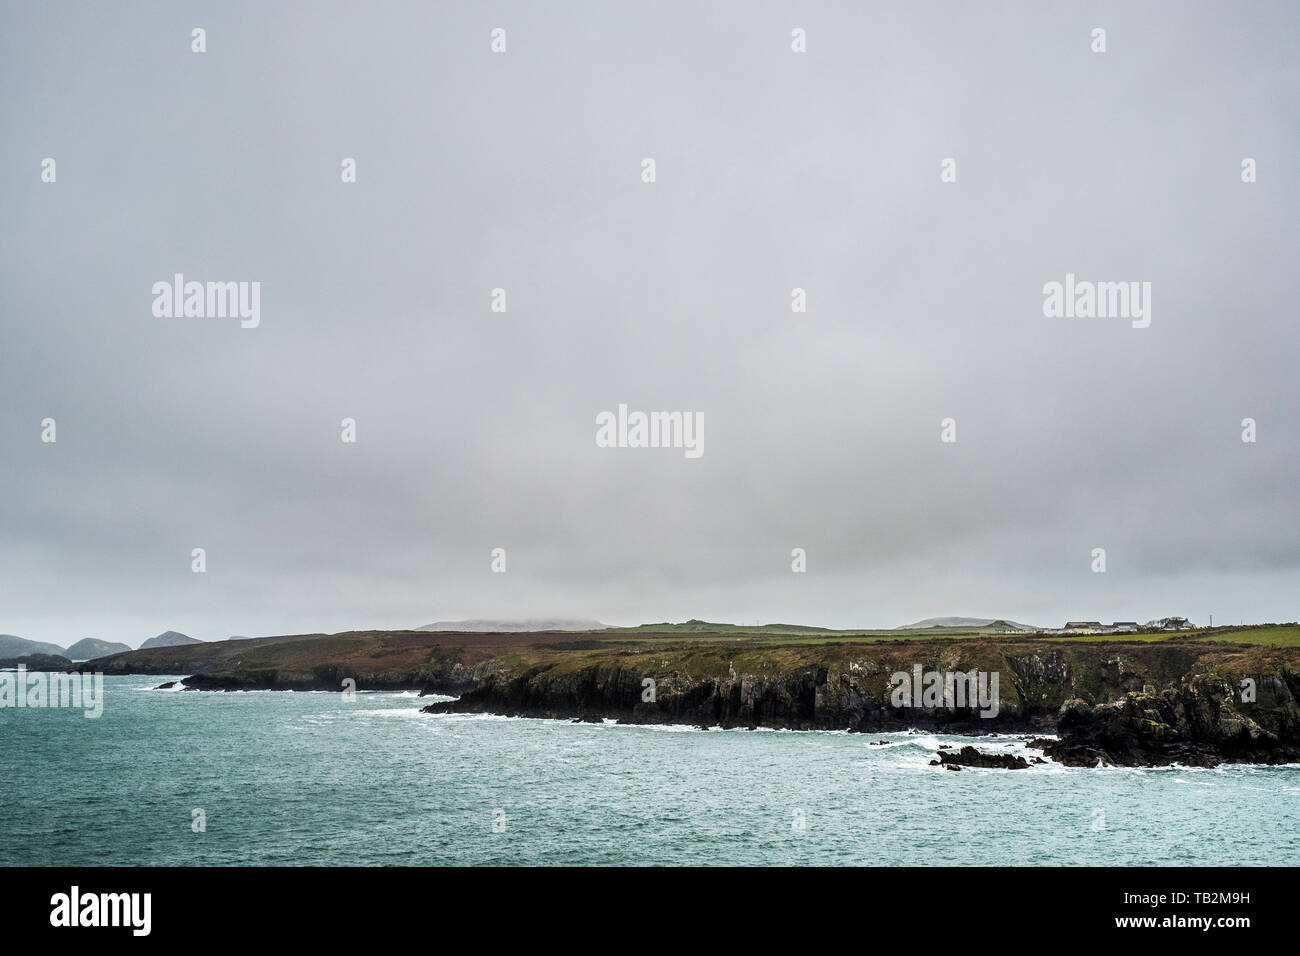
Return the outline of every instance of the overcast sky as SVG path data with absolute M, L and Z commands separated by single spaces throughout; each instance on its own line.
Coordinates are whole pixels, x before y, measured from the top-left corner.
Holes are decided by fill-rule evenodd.
M 201 638 L 405 626 L 470 617 L 572 616 L 623 624 L 686 618 L 886 627 L 933 615 L 1001 616 L 1052 627 L 1071 619 L 1293 620 L 1300 616 L 1300 335 L 1296 290 L 1300 163 L 1300 8 L 1295 4 L 619 4 L 547 4 L 5 4 L 0 25 L 0 632 L 65 644 L 86 636 L 136 643 L 168 628 Z M 154 317 L 151 287 L 181 271 L 190 280 L 261 282 L 260 327 L 230 319 Z M 618 407 L 703 413 L 705 451 L 596 447 L 595 416 Z M 1066 277 L 1151 283 L 1151 322 L 1043 316 L 1043 285 Z M 341 182 L 343 158 L 356 158 L 357 183 Z M 807 289 L 807 313 L 791 311 L 793 288 Z M 344 417 L 357 420 L 357 442 L 340 441 Z M 192 28 L 206 29 L 206 53 L 191 52 Z M 492 289 L 506 289 L 507 312 L 490 310 Z M 42 419 L 55 418 L 57 442 L 41 442 Z M 807 573 L 790 570 L 795 547 L 807 550 Z M 791 51 L 793 29 L 807 30 L 807 53 Z M 1257 442 L 1241 441 L 1244 417 L 1257 420 Z M 507 53 L 490 51 L 495 27 L 506 30 Z M 1241 182 L 1245 157 L 1256 160 L 1258 182 Z M 41 182 L 43 158 L 56 159 L 56 182 Z M 1106 549 L 1106 573 L 1092 572 L 1093 548 Z M 507 573 L 490 570 L 496 547 L 506 549 Z M 196 547 L 206 549 L 207 572 L 191 572 Z M 958 440 L 939 440 L 949 416 Z

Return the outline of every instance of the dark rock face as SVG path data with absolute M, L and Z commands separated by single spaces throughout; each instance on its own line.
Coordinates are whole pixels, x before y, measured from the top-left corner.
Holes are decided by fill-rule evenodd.
M 1036 738 L 1031 743 L 1054 759 L 1071 766 L 1188 764 L 1208 767 L 1223 761 L 1279 763 L 1300 761 L 1300 678 L 1284 666 L 1270 672 L 1257 669 L 1257 701 L 1241 702 L 1235 678 L 1202 665 L 1199 649 L 1094 647 L 1073 649 L 1073 659 L 1057 649 L 1007 655 L 1002 663 L 1003 689 L 1010 682 L 1013 696 L 1003 696 L 997 716 L 987 720 L 970 708 L 892 707 L 886 674 L 895 664 L 808 665 L 758 675 L 728 667 L 727 673 L 660 674 L 653 700 L 642 700 L 646 663 L 628 667 L 607 659 L 578 668 L 547 664 L 516 671 L 496 669 L 457 700 L 427 705 L 429 713 L 468 712 L 586 720 L 609 716 L 623 723 L 678 723 L 701 727 L 768 727 L 879 732 L 913 728 L 958 734 L 1057 732 L 1059 740 Z M 1032 765 L 1021 756 L 981 754 L 970 747 L 940 754 L 940 765 L 1022 769 Z M 1250 664 L 1276 666 L 1276 660 L 1252 660 Z
M 518 670 L 499 669 L 455 701 L 429 705 L 427 713 L 472 712 L 547 718 L 570 718 L 593 714 L 615 718 L 624 723 L 676 723 L 707 727 L 772 727 L 788 729 L 829 729 L 871 733 L 916 729 L 968 735 L 1032 731 L 1054 732 L 1060 705 L 1075 695 L 1076 673 L 1064 651 L 1053 648 L 972 660 L 961 657 L 964 648 L 936 645 L 923 649 L 933 657 L 924 664 L 926 671 L 966 671 L 976 667 L 1002 674 L 997 713 L 986 718 L 976 707 L 893 706 L 890 674 L 911 669 L 915 650 L 871 648 L 872 659 L 815 661 L 791 666 L 765 667 L 759 672 L 737 669 L 723 653 L 697 671 L 656 671 L 654 660 L 622 663 L 609 659 L 578 668 L 547 663 Z M 1123 685 L 1106 686 L 1090 658 L 1084 674 L 1092 684 L 1112 693 L 1123 690 Z M 654 700 L 643 700 L 644 679 L 652 675 L 656 683 Z M 1140 682 L 1150 668 L 1129 666 L 1127 680 Z M 1087 648 L 1071 648 L 1076 657 L 1089 653 Z
M 1256 701 L 1243 701 L 1235 685 L 1220 675 L 1198 674 L 1162 691 L 1131 692 L 1119 699 L 1094 705 L 1079 699 L 1068 701 L 1062 708 L 1058 720 L 1060 739 L 1044 748 L 1049 757 L 1071 766 L 1094 766 L 1101 764 L 1128 766 L 1170 765 L 1215 766 L 1222 762 L 1288 763 L 1300 761 L 1300 675 L 1285 670 L 1277 675 L 1265 675 L 1258 683 Z
M 835 729 L 869 732 L 923 728 L 955 733 L 988 733 L 1024 725 L 1027 716 L 1013 704 L 991 719 L 981 718 L 975 708 L 891 707 L 886 679 L 877 674 L 856 676 L 814 665 L 770 676 L 731 672 L 726 677 L 706 676 L 686 680 L 672 674 L 658 683 L 654 701 L 643 701 L 645 670 L 601 665 L 576 670 L 537 666 L 519 674 L 495 673 L 455 701 L 432 704 L 423 709 L 429 713 L 470 712 L 551 718 L 613 717 L 624 723 L 678 723 L 704 727 L 776 727 L 788 729 Z M 1051 713 L 1040 714 L 1045 726 L 1050 726 Z

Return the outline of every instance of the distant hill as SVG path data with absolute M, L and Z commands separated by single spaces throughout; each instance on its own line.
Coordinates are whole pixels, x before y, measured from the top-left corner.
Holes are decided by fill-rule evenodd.
M 178 632 L 169 630 L 147 640 L 142 643 L 141 649 L 160 647 L 180 646 L 185 645 L 203 643 L 199 640 Z
M 915 623 L 901 626 L 899 630 L 915 629 L 935 627 L 972 627 L 976 628 L 995 627 L 1001 630 L 1035 632 L 1043 629 L 1035 626 L 1020 624 L 1016 622 L 1004 619 L 975 618 L 971 617 L 955 617 L 937 617 L 924 619 Z
M 79 640 L 60 654 L 74 661 L 85 661 L 109 655 L 132 650 L 128 645 L 118 642 L 111 642 L 90 638 Z
M 597 620 L 541 618 L 537 619 L 511 620 L 472 619 L 457 621 L 442 621 L 429 624 L 416 628 L 416 630 L 433 632 L 452 631 L 494 633 L 547 631 L 579 631 L 602 630 L 608 627 Z
M 705 621 L 698 618 L 679 623 L 661 622 L 638 625 L 630 627 L 609 628 L 613 631 L 626 632 L 680 633 L 790 633 L 831 634 L 835 633 L 832 629 L 807 625 L 786 624 L 744 625 Z
M 16 636 L 0 634 L 0 658 L 13 658 L 36 654 L 65 655 L 65 649 L 61 646 L 51 643 L 39 642 L 21 638 Z
M 0 659 L 0 669 L 15 668 L 22 665 L 29 671 L 65 671 L 72 668 L 73 662 L 69 659 L 60 655 L 34 654 L 16 658 Z

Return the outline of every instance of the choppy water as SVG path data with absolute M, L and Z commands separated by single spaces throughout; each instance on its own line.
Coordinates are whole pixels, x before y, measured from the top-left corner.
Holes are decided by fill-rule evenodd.
M 958 773 L 927 765 L 942 742 L 960 746 L 971 739 L 923 734 L 853 735 L 833 732 L 713 731 L 419 713 L 427 699 L 399 693 L 360 693 L 350 705 L 338 693 L 183 693 L 153 690 L 165 677 L 108 677 L 103 717 L 87 721 L 78 710 L 0 710 L 0 864 L 316 864 L 1087 864 L 1294 865 L 1300 862 L 1300 769 L 1243 766 L 1213 769 L 1072 769 L 1054 765 L 1019 771 L 965 770 Z M 1019 739 L 984 739 L 980 749 L 1019 750 Z M 192 832 L 193 809 L 205 811 L 207 832 Z

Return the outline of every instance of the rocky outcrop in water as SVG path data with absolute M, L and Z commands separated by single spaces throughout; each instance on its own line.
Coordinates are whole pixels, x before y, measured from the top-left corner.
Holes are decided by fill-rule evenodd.
M 999 769 L 1028 769 L 1031 765 L 1023 756 L 1008 754 L 990 754 L 979 751 L 974 746 L 965 746 L 955 752 L 941 748 L 937 760 L 931 761 L 931 765 L 939 765 L 955 769 L 962 767 L 973 767 Z

